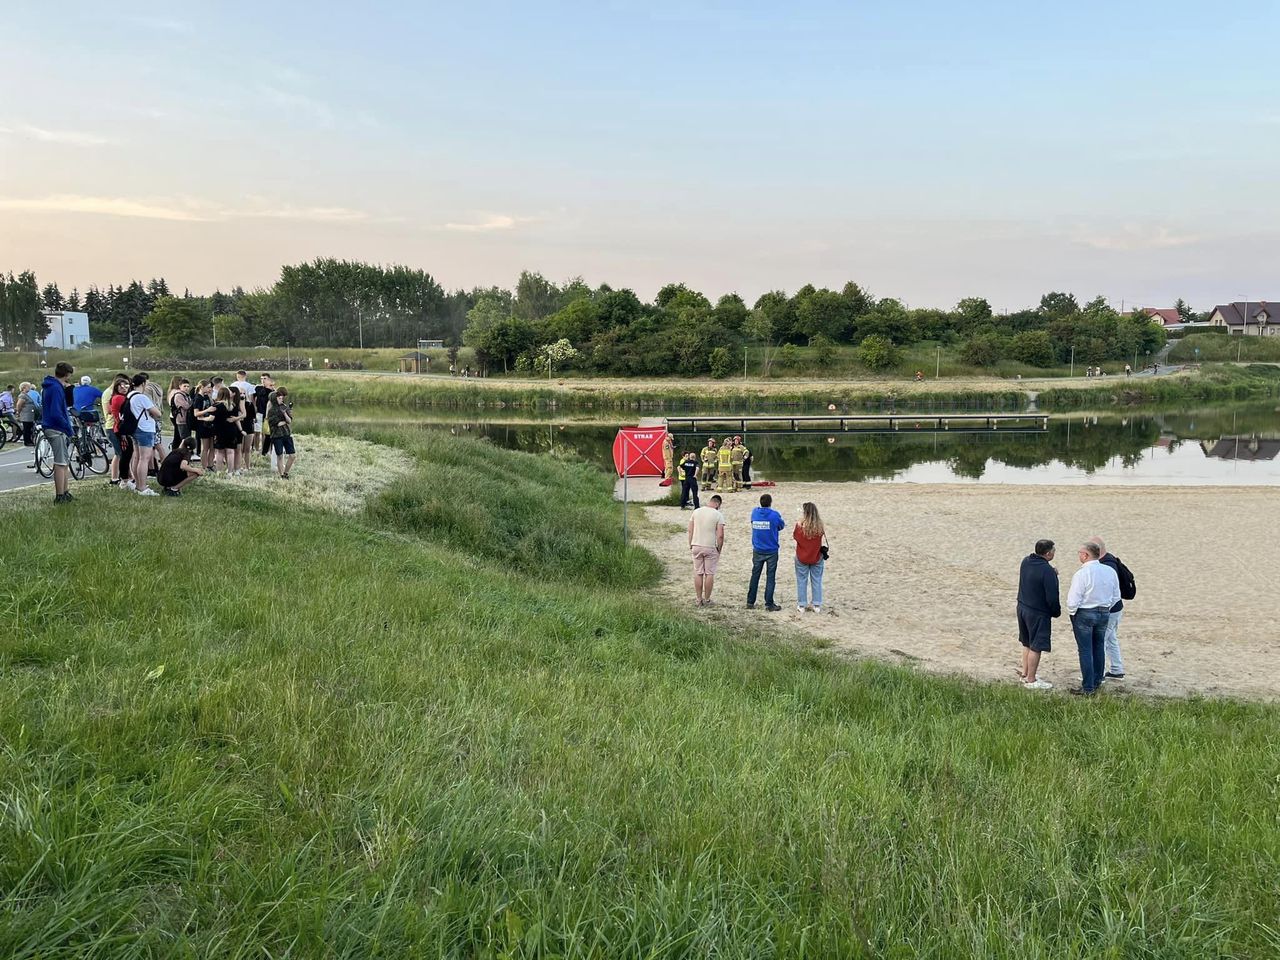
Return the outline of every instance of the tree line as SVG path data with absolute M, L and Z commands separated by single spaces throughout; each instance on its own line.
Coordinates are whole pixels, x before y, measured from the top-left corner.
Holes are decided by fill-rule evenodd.
M 629 289 L 587 285 L 580 277 L 559 285 L 534 272 L 523 272 L 512 289 L 494 287 L 448 292 L 424 270 L 323 258 L 283 267 L 278 281 L 268 289 L 175 295 L 163 277 L 64 296 L 53 282 L 40 290 L 31 272 L 0 279 L 0 336 L 9 344 L 32 343 L 44 337 L 40 310 L 83 310 L 88 314 L 92 341 L 186 350 L 207 346 L 410 347 L 423 338 L 474 348 L 479 363 L 491 372 L 546 370 L 547 360 L 591 373 L 616 376 L 727 375 L 743 366 L 744 350 L 753 350 L 765 369 L 779 357 L 795 359 L 800 348 L 811 348 L 810 363 L 822 367 L 840 346 L 851 346 L 866 367 L 885 370 L 899 362 L 901 348 L 924 342 L 956 347 L 964 363 L 990 367 L 1009 360 L 1040 367 L 1138 358 L 1164 345 L 1164 329 L 1140 314 L 1120 316 L 1101 296 L 1081 305 L 1072 293 L 1050 292 L 1033 308 L 997 315 L 984 297 L 968 297 L 949 309 L 906 307 L 898 298 L 876 298 L 853 281 L 836 290 L 805 285 L 793 293 L 769 291 L 749 305 L 734 292 L 712 300 L 682 283 L 667 284 L 647 303 Z M 1191 309 L 1179 300 L 1180 313 L 1193 320 Z

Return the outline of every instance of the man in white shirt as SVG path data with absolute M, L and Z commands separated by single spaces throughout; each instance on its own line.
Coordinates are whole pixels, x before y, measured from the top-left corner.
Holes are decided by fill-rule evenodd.
M 722 499 L 719 495 L 711 497 L 707 505 L 695 509 L 688 524 L 688 540 L 694 563 L 695 606 L 712 605 L 711 596 L 720 555 L 723 547 L 726 519 L 720 509 Z
M 1077 644 L 1083 682 L 1080 687 L 1071 689 L 1070 693 L 1078 695 L 1094 695 L 1101 684 L 1105 668 L 1105 644 L 1111 609 L 1121 598 L 1117 572 L 1100 562 L 1101 550 L 1098 544 L 1090 542 L 1082 545 L 1079 551 L 1081 566 L 1073 576 L 1067 598 L 1067 606 Z

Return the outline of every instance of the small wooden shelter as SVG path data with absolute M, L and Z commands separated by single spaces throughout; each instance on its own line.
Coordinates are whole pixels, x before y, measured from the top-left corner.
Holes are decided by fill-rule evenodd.
M 424 374 L 428 372 L 430 359 L 426 354 L 419 351 L 413 351 L 397 359 L 399 372 L 406 373 Z

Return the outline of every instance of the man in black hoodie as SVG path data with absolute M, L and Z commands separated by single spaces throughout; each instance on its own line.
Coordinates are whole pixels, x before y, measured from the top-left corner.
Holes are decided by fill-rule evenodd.
M 1056 570 L 1051 564 L 1054 554 L 1054 541 L 1041 539 L 1035 543 L 1034 553 L 1022 560 L 1017 604 L 1017 617 L 1020 642 L 1024 648 L 1021 674 L 1025 689 L 1051 689 L 1052 683 L 1037 676 L 1041 655 L 1051 649 L 1051 619 L 1061 616 L 1059 578 Z

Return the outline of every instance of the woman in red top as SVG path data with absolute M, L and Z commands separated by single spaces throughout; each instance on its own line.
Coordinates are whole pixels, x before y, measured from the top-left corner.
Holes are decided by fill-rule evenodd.
M 797 585 L 797 610 L 802 612 L 808 609 L 820 614 L 823 597 L 822 584 L 824 561 L 822 550 L 825 539 L 825 531 L 816 506 L 812 501 L 802 504 L 802 519 L 793 529 L 793 537 L 796 542 L 795 566 Z M 812 604 L 810 607 L 810 587 Z
M 106 405 L 109 416 L 106 432 L 114 453 L 110 466 L 110 478 L 107 485 L 119 486 L 121 481 L 120 468 L 123 461 L 128 459 L 121 456 L 122 449 L 118 429 L 120 412 L 130 388 L 129 380 L 118 375 L 113 382 Z

